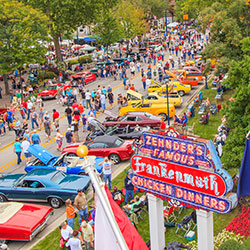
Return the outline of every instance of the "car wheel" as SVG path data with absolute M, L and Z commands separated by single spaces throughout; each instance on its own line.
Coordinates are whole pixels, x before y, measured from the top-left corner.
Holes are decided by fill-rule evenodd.
M 62 200 L 56 197 L 53 197 L 49 199 L 49 203 L 52 208 L 56 209 L 61 207 L 63 202 L 62 201 Z
M 115 164 L 121 163 L 120 162 L 121 160 L 119 155 L 114 153 L 112 154 L 110 154 L 109 159 L 110 160 L 114 162 L 115 162 Z
M 75 157 L 78 156 L 74 153 L 68 153 L 67 156 L 70 157 Z
M 0 202 L 6 202 L 7 200 L 5 196 L 4 195 L 0 195 Z
M 159 115 L 164 119 L 162 120 L 166 121 L 168 117 L 165 113 L 160 113 Z
M 185 95 L 185 92 L 183 91 L 179 91 L 178 93 L 181 97 Z

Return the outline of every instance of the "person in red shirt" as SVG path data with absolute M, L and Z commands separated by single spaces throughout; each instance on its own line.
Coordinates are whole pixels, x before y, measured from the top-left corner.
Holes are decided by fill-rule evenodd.
M 76 100 L 75 100 L 72 106 L 72 108 L 74 111 L 77 107 L 78 108 L 79 105 Z
M 59 113 L 55 110 L 57 109 L 53 109 L 53 115 L 52 116 L 54 125 L 56 129 L 59 128 Z
M 131 85 L 130 90 L 133 90 L 134 92 L 135 88 L 133 83 L 132 86 Z
M 80 104 L 78 107 L 78 109 L 81 115 L 84 111 L 84 107 Z
M 165 131 L 166 127 L 166 125 L 162 117 L 162 121 L 160 126 L 160 130 Z
M 23 106 L 27 111 L 27 102 L 23 101 L 22 103 L 21 101 L 21 106 Z

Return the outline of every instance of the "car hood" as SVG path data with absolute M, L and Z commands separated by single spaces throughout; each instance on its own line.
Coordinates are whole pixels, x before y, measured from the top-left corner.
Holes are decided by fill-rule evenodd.
M 29 232 L 30 233 L 40 224 L 49 213 L 53 211 L 51 207 L 39 205 L 27 204 L 22 204 L 21 208 L 6 222 L 4 224 L 5 227 L 10 227 L 16 230 L 24 230 Z M 16 204 L 14 203 L 16 202 L 11 202 L 11 204 Z M 9 205 L 9 202 L 6 204 Z M 19 204 L 19 203 L 15 203 L 17 204 Z
M 127 93 L 128 98 L 130 95 L 132 98 L 136 98 L 140 100 L 142 99 L 143 95 L 137 92 L 132 90 L 128 90 Z
M 2 175 L 0 178 L 0 187 L 13 187 L 13 185 L 19 178 L 23 176 L 23 174 L 5 174 L 7 175 Z
M 76 191 L 81 188 L 85 188 L 89 186 L 90 180 L 89 176 L 83 176 L 73 175 L 69 175 L 65 177 L 58 185 L 64 189 L 76 190 L 74 191 L 78 192 Z
M 30 153 L 37 158 L 46 165 L 54 158 L 56 158 L 56 156 L 46 149 L 38 144 L 34 144 L 29 146 L 28 151 Z

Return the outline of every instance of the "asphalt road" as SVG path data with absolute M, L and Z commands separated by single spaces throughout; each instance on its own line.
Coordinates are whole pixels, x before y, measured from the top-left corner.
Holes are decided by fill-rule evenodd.
M 0 157 L 1 161 L 0 166 L 0 173 L 4 174 L 15 173 L 24 173 L 25 162 L 23 161 L 19 167 L 16 163 L 16 156 L 13 152 L 14 132 L 11 131 L 1 138 L 0 143 Z M 106 79 L 99 79 L 87 85 L 86 89 L 92 90 L 97 88 L 98 85 L 105 86 L 111 85 L 114 95 L 115 102 L 118 94 L 126 95 L 122 82 L 118 80 L 116 81 L 110 78 Z M 67 120 L 64 115 L 65 108 L 61 104 L 57 104 L 56 100 L 49 100 L 44 102 L 44 110 L 49 112 L 52 117 L 52 109 L 55 108 L 58 110 L 61 117 L 60 120 L 60 129 L 62 133 L 66 131 L 68 126 L 67 124 Z M 45 142 L 46 138 L 44 130 L 39 132 L 42 141 L 41 145 L 56 155 L 60 154 L 56 149 L 56 142 L 53 138 L 56 134 L 55 129 L 52 133 L 52 138 L 48 143 Z M 193 88 L 191 92 L 183 97 L 183 102 L 181 106 L 176 108 L 176 115 L 180 114 L 194 94 L 194 93 L 198 92 L 202 85 L 200 85 Z M 64 215 L 65 211 L 65 207 L 64 206 L 56 210 L 54 214 L 50 219 L 48 223 L 48 227 L 52 227 L 54 222 L 58 221 Z M 135 89 L 142 94 L 146 94 L 146 90 L 143 90 L 140 73 L 137 73 L 135 77 L 131 79 L 131 83 L 135 84 Z M 10 242 L 9 245 L 10 249 L 14 250 L 25 249 L 29 249 L 32 243 L 16 242 Z M 117 171 L 121 171 L 128 165 L 128 161 L 114 166 L 112 169 L 113 173 Z M 80 128 L 79 133 L 80 140 L 84 140 L 87 134 L 86 132 L 82 132 L 82 128 Z M 106 114 L 98 114 L 97 118 L 101 121 L 105 120 Z M 33 241 L 38 241 L 42 237 L 45 232 L 41 232 Z M 116 104 L 111 112 L 118 115 L 118 108 Z M 63 142 L 63 148 L 66 144 L 65 139 Z M 147 65 L 142 65 L 146 71 Z M 80 101 L 80 97 L 77 99 Z M 86 109 L 84 113 L 87 113 Z M 63 221 L 63 217 L 61 221 Z

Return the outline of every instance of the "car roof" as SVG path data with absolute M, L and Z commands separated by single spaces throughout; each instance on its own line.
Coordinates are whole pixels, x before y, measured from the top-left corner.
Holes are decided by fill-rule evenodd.
M 103 142 L 111 144 L 115 142 L 119 137 L 117 136 L 103 135 L 105 136 L 99 136 L 93 141 L 96 142 Z
M 42 168 L 44 169 L 34 169 L 29 172 L 25 175 L 25 179 L 27 177 L 29 178 L 30 176 L 33 180 L 33 178 L 46 179 L 51 179 L 52 175 L 53 177 L 55 173 L 58 172 L 57 170 L 53 169 L 48 169 Z

